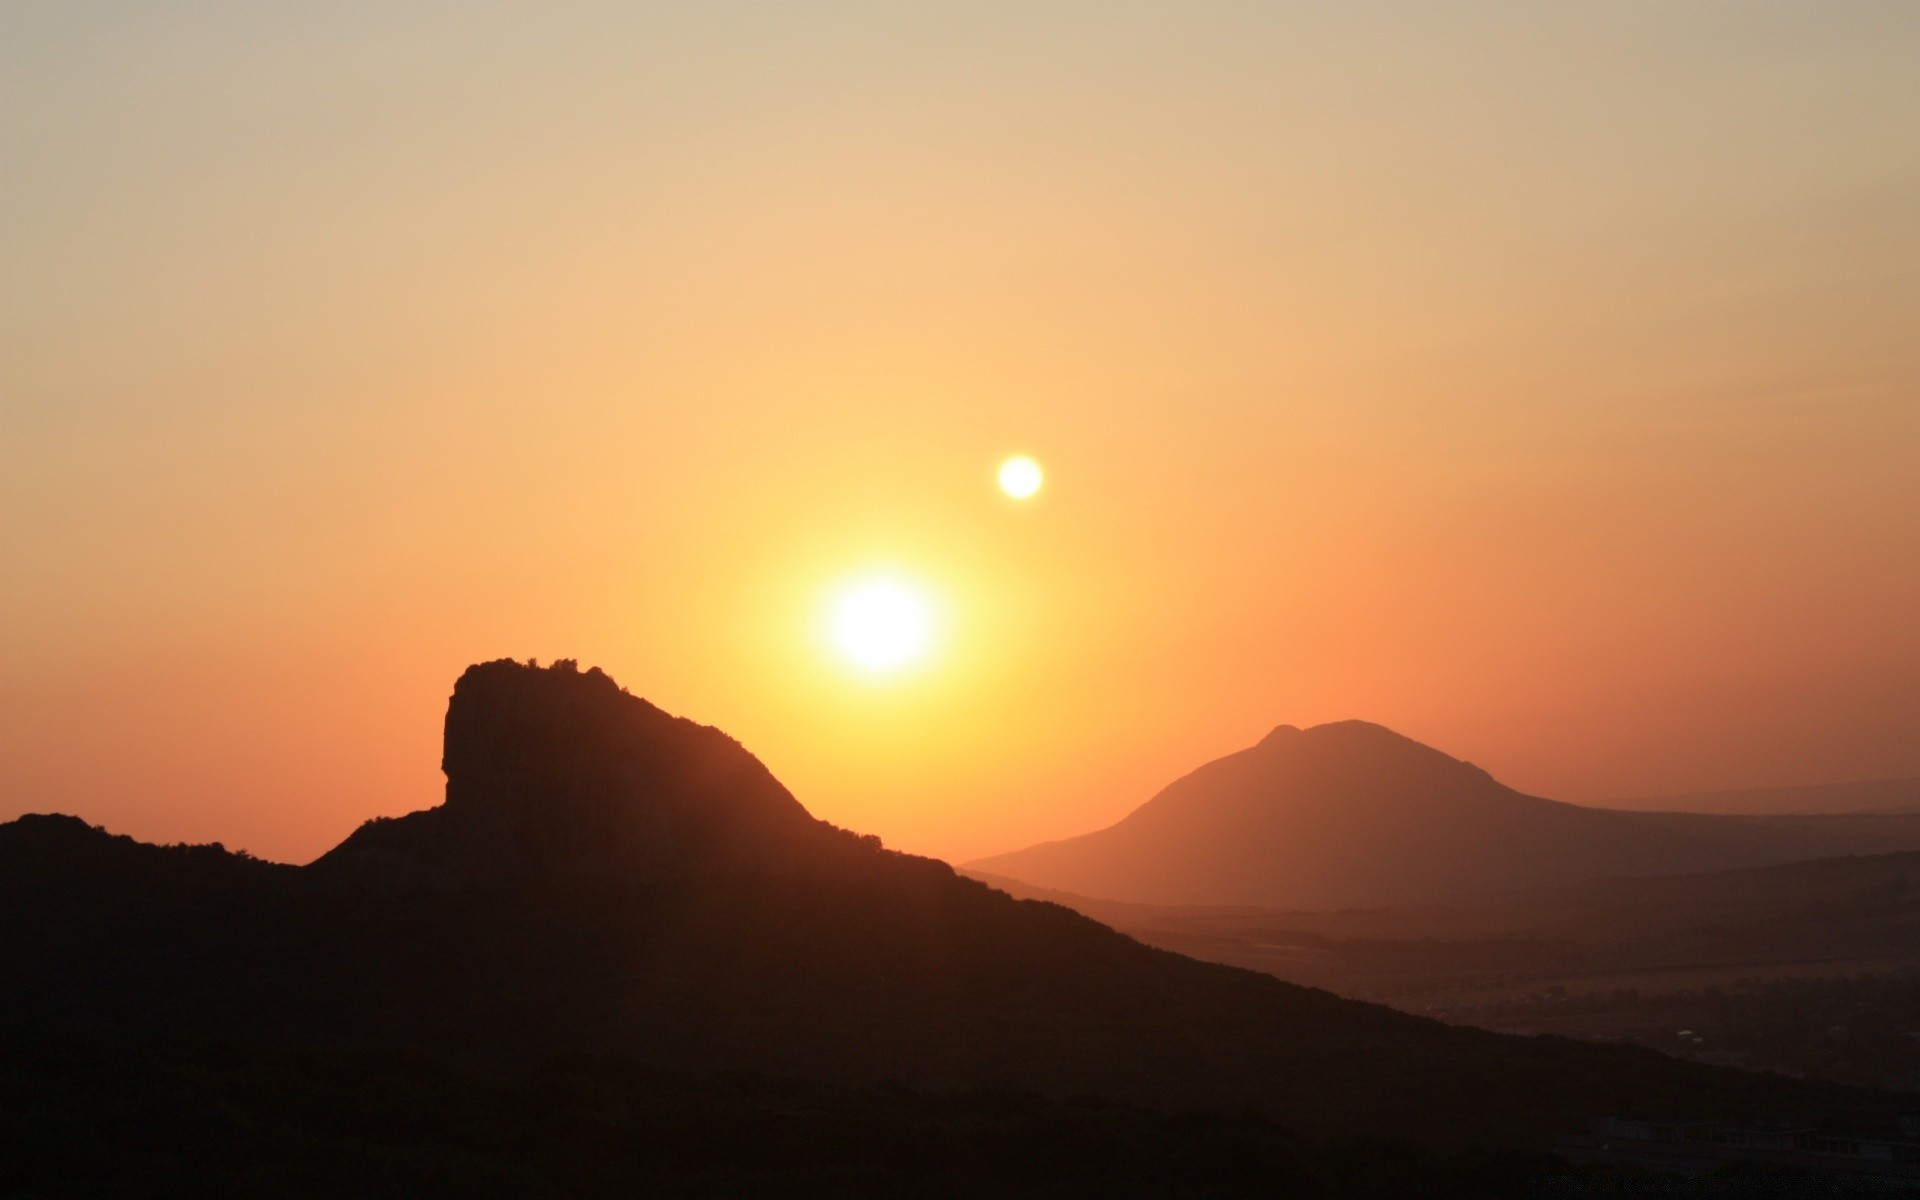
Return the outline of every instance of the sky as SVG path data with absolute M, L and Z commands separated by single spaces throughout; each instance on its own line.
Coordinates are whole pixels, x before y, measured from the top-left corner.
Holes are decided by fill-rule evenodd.
M 599 664 L 639 696 L 739 737 L 821 818 L 957 861 L 1109 824 L 1186 770 L 1288 724 L 1364 717 L 1477 763 L 1521 790 L 1573 801 L 1920 774 L 1920 51 L 1920 8 L 1910 3 L 1530 3 L 418 4 L 8 3 L 0 7 L 0 815 L 61 810 L 145 839 L 211 841 L 292 862 L 314 858 L 367 818 L 436 804 L 445 697 L 466 663 L 509 656 Z M 891 675 L 860 669 L 821 636 L 831 596 L 876 576 L 904 582 L 931 607 L 930 654 Z M 1014 503 L 993 487 L 999 462 L 1019 452 L 1044 465 L 1042 492 Z

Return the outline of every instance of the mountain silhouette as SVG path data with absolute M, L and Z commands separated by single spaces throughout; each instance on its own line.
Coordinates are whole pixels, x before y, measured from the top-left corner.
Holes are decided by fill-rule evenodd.
M 1724 870 L 1846 854 L 1920 849 L 1920 815 L 1742 816 L 1600 810 L 1525 795 L 1501 784 L 1483 770 L 1372 723 L 1345 721 L 1303 729 L 1282 725 L 1252 747 L 1213 761 L 1175 782 L 1109 829 L 966 863 L 967 869 L 1084 896 L 1154 904 L 1231 904 L 1308 909 L 1373 906 L 1504 892 L 1587 879 Z
M 1892 1123 L 1893 1099 L 1870 1092 L 1692 1066 L 1643 1050 L 1464 1030 L 1148 947 L 1057 905 L 1016 900 L 933 860 L 904 855 L 812 818 L 746 751 L 717 731 L 666 715 L 598 673 L 500 662 L 473 667 L 458 682 L 446 716 L 446 803 L 403 818 L 371 822 L 308 868 L 277 867 L 211 847 L 146 847 L 65 817 L 25 816 L 0 830 L 0 1028 L 137 1037 L 209 1037 L 263 1048 L 390 1047 L 509 1069 L 566 1055 L 603 1055 L 660 1070 L 747 1070 L 785 1078 L 938 1088 L 1005 1086 L 1217 1111 L 1252 1106 L 1310 1135 L 1360 1135 L 1541 1149 L 1595 1115 L 1621 1111 L 1678 1119 L 1789 1120 L 1871 1129 Z M 1478 772 L 1453 763 L 1462 794 L 1476 795 Z M 1433 756 L 1409 743 L 1398 751 L 1412 768 Z
M 582 673 L 569 661 L 541 671 L 503 660 L 469 668 L 457 682 L 447 710 L 442 767 L 447 779 L 445 803 L 428 811 L 369 822 L 314 864 L 318 873 L 379 879 L 424 878 L 475 880 L 555 872 L 670 878 L 694 872 L 793 869 L 849 848 L 846 835 L 815 820 L 758 760 L 723 732 L 673 716 L 626 692 L 596 667 Z

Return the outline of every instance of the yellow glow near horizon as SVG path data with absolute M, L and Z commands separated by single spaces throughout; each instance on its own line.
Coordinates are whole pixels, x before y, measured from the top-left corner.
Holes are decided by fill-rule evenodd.
M 882 577 L 865 580 L 846 589 L 834 601 L 832 615 L 832 641 L 837 650 L 854 664 L 876 674 L 894 672 L 924 658 L 929 645 L 932 625 L 931 607 L 923 593 L 898 579 Z
M 1038 462 L 1027 455 L 1017 455 L 1006 460 L 1001 466 L 998 473 L 999 486 L 1006 495 L 1015 499 L 1027 499 L 1038 492 L 1044 480 L 1044 474 Z

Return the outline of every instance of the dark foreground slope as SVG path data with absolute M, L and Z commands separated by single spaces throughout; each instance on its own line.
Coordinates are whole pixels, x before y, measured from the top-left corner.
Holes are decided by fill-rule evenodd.
M 281 1197 L 634 1198 L 912 1197 L 918 1200 L 1273 1198 L 1331 1200 L 1413 1196 L 1534 1197 L 1555 1183 L 1587 1196 L 1601 1179 L 1536 1153 L 1440 1150 L 1374 1140 L 1310 1141 L 1254 1114 L 1168 1114 L 1091 1098 L 1061 1099 L 1023 1091 L 979 1090 L 933 1095 L 893 1086 L 845 1085 L 724 1073 L 659 1071 L 607 1058 L 576 1058 L 509 1070 L 483 1069 L 420 1055 L 347 1049 L 270 1051 L 146 1040 L 0 1044 L 0 1196 Z
M 1303 730 L 1283 725 L 1255 746 L 1207 764 L 1169 786 L 1109 829 L 968 863 L 968 869 L 1085 896 L 1153 904 L 1249 905 L 1310 909 L 1387 905 L 1508 891 L 1579 880 L 1735 869 L 1839 855 L 1920 849 L 1920 814 L 1789 816 L 1744 816 L 1616 811 L 1586 808 L 1524 795 L 1500 784 L 1483 770 L 1369 723 L 1347 721 Z
M 1896 1116 L 1889 1096 L 1678 1064 L 1652 1053 L 1458 1029 L 1150 948 L 1056 905 L 1017 901 L 937 862 L 898 854 L 810 818 L 756 761 L 724 735 L 665 715 L 597 674 L 494 663 L 467 672 L 448 711 L 448 801 L 438 809 L 368 826 L 311 868 L 277 868 L 208 851 L 134 847 L 65 818 L 24 818 L 0 830 L 0 1019 L 16 1030 L 208 1037 L 262 1047 L 399 1047 L 512 1071 L 571 1052 L 604 1056 L 660 1070 L 740 1069 L 856 1085 L 889 1080 L 926 1088 L 1010 1086 L 1226 1112 L 1249 1104 L 1311 1136 L 1360 1134 L 1538 1149 L 1597 1114 L 1813 1122 L 1856 1129 L 1886 1128 Z M 193 869 L 126 868 L 129 852 L 148 864 L 192 860 Z

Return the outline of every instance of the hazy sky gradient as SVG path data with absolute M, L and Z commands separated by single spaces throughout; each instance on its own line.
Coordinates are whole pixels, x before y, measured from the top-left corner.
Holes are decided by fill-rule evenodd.
M 754 5 L 9 4 L 0 35 L 0 815 L 62 809 L 146 838 L 213 840 L 302 861 L 368 817 L 436 802 L 439 717 L 464 664 L 505 655 L 600 663 L 636 693 L 740 737 L 819 815 L 909 849 L 965 858 L 1105 824 L 1199 761 L 1253 742 L 1272 725 L 1364 716 L 1477 762 L 1516 787 L 1566 799 L 1920 774 L 1920 7 L 1909 3 Z M 950 618 L 939 662 L 886 687 L 821 656 L 813 632 L 821 591 L 879 561 L 935 586 Z M 1020 449 L 1048 466 L 1042 503 L 1016 511 L 990 489 L 997 460 Z

